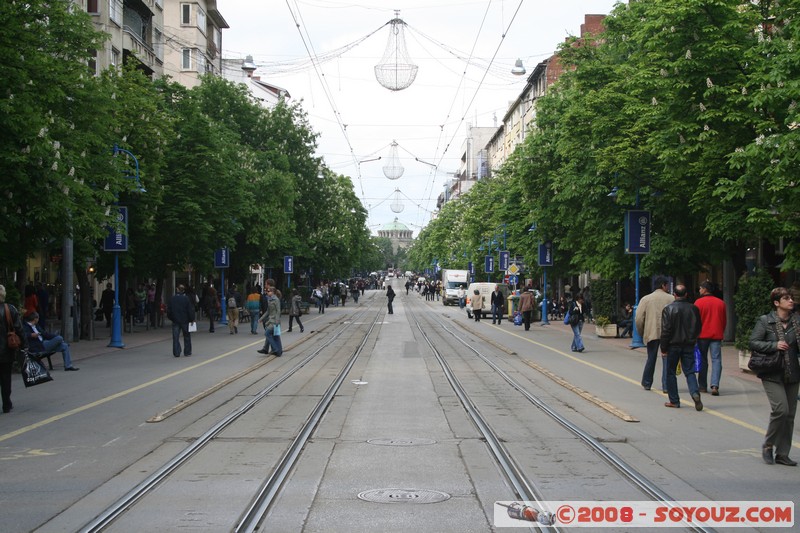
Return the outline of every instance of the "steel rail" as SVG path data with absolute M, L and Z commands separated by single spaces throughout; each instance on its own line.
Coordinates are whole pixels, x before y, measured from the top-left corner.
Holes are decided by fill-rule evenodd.
M 80 533 L 92 533 L 102 531 L 126 511 L 150 492 L 171 474 L 195 455 L 228 426 L 240 418 L 273 391 L 311 361 L 320 353 L 329 346 L 351 327 L 353 321 L 342 325 L 340 329 L 316 349 L 286 372 L 282 376 L 260 391 L 250 400 L 230 413 L 201 435 L 192 443 L 128 492 L 96 517 L 80 529 Z M 362 316 L 373 307 L 372 303 L 359 314 Z
M 301 429 L 269 478 L 263 483 L 255 497 L 232 531 L 235 533 L 251 533 L 255 531 L 271 506 L 281 487 L 298 460 L 303 448 L 330 405 L 339 389 L 363 350 L 379 319 L 383 317 L 383 313 L 377 313 L 371 325 L 356 349 L 352 353 L 345 365 L 323 395 L 303 425 Z
M 501 442 L 497 435 L 471 400 L 465 390 L 445 359 L 432 342 L 417 318 L 415 316 L 415 322 L 418 329 L 442 368 L 445 376 L 473 422 L 485 440 L 496 461 L 513 487 L 516 496 L 522 500 L 540 502 L 544 500 L 542 494 L 525 475 L 520 467 L 516 463 Z M 555 526 L 546 526 L 539 524 L 530 524 L 540 531 L 549 531 L 556 532 L 561 531 Z
M 538 397 L 532 394 L 480 351 L 462 339 L 442 321 L 436 318 L 443 330 L 450 334 L 456 340 L 475 354 L 503 378 L 510 385 L 532 403 L 558 423 L 576 436 L 602 458 L 636 486 L 651 499 L 672 508 L 678 507 L 673 498 L 627 463 L 615 453 L 586 432 L 553 409 Z M 686 527 L 693 531 L 705 533 L 715 533 L 714 529 L 686 523 Z

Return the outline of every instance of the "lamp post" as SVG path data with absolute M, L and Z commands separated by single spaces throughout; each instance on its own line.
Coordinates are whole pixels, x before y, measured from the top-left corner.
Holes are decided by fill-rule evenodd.
M 640 192 L 637 186 L 635 200 L 635 207 L 626 211 L 624 222 L 624 229 L 625 253 L 635 255 L 635 299 L 632 316 L 632 337 L 630 347 L 632 349 L 645 347 L 641 334 L 636 327 L 636 315 L 640 298 L 640 255 L 650 252 L 650 211 L 640 210 Z M 618 189 L 615 186 L 607 196 L 617 198 Z
M 106 239 L 104 250 L 109 251 L 114 251 L 114 289 L 115 293 L 114 304 L 112 311 L 112 320 L 111 337 L 108 347 L 122 348 L 126 347 L 122 340 L 121 309 L 119 303 L 119 253 L 127 250 L 128 241 L 127 240 L 128 233 L 127 229 L 128 219 L 127 208 L 123 206 L 119 206 L 119 217 L 118 222 L 124 227 L 124 231 L 121 233 L 114 230 Z M 137 188 L 138 192 L 145 193 L 146 189 L 141 185 L 139 171 L 139 165 L 138 160 L 133 153 L 127 150 L 120 148 L 115 144 L 112 152 L 114 156 L 123 153 L 133 159 L 135 166 L 135 174 L 125 176 L 136 180 Z

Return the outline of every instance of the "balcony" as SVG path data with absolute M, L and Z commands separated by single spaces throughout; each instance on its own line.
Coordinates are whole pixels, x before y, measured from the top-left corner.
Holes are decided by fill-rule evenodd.
M 143 42 L 140 36 L 135 33 L 130 27 L 126 26 L 123 29 L 123 49 L 136 57 L 141 64 L 152 72 L 162 67 L 163 61 L 150 46 Z

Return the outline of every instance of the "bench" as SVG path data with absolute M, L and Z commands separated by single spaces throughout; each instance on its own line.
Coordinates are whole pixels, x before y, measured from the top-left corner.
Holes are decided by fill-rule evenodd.
M 48 365 L 49 370 L 53 370 L 53 366 L 51 358 L 54 354 L 59 353 L 56 351 L 46 351 L 42 352 L 29 352 L 30 357 L 37 360 L 41 362 L 42 359 L 45 358 L 47 359 Z

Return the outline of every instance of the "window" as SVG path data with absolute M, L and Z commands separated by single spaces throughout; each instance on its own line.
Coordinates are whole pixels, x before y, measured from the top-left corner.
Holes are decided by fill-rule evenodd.
M 87 0 L 86 5 L 86 9 L 88 13 L 93 14 L 98 14 L 99 12 L 99 0 Z
M 88 62 L 88 68 L 90 75 L 95 76 L 98 74 L 97 70 L 98 66 L 97 59 L 97 49 L 93 50 L 88 50 L 90 56 Z
M 206 32 L 206 14 L 202 9 L 198 8 L 197 11 L 197 26 L 200 31 L 204 33 Z
M 202 52 L 198 51 L 197 52 L 196 54 L 197 58 L 197 72 L 202 74 L 205 73 L 206 69 L 206 60 L 205 56 Z
M 153 35 L 153 42 L 152 46 L 157 58 L 163 61 L 164 56 L 163 55 L 164 43 L 163 34 L 160 28 L 154 28 Z
M 222 50 L 221 43 L 221 31 L 218 27 L 214 27 L 213 32 L 213 42 L 217 50 L 220 51 Z
M 192 67 L 192 49 L 188 48 L 182 48 L 182 61 L 181 66 L 182 70 L 190 70 Z
M 121 57 L 120 53 L 116 48 L 112 47 L 111 49 L 110 56 L 110 65 L 115 68 L 120 66 L 120 57 Z
M 181 25 L 191 25 L 191 4 L 185 3 L 181 5 Z
M 109 18 L 118 25 L 122 27 L 122 19 L 123 9 L 122 0 L 110 0 L 109 5 Z

